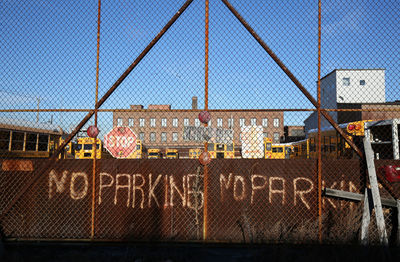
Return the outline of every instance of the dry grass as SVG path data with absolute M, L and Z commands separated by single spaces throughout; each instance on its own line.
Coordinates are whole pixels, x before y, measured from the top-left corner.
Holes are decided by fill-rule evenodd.
M 251 220 L 248 216 L 246 211 L 243 210 L 241 217 L 237 222 L 242 234 L 243 242 L 248 243 L 297 243 L 301 244 L 308 243 L 319 243 L 318 228 L 318 218 L 310 219 L 305 219 L 297 223 L 292 223 L 288 220 L 283 221 L 281 220 L 273 224 L 266 224 L 259 226 L 252 225 Z M 347 208 L 340 211 L 330 212 L 326 212 L 322 218 L 322 242 L 327 243 L 354 244 L 359 243 L 363 203 L 359 203 L 352 208 Z

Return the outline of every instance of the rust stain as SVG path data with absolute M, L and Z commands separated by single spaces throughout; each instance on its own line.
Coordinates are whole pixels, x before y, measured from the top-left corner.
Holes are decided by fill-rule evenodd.
M 32 171 L 34 170 L 32 161 L 30 160 L 4 160 L 2 164 L 2 170 L 5 171 Z

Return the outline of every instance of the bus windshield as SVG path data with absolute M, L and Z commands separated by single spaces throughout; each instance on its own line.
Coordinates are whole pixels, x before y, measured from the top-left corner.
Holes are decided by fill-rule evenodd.
M 157 152 L 150 152 L 149 155 L 152 156 L 157 156 L 160 154 Z

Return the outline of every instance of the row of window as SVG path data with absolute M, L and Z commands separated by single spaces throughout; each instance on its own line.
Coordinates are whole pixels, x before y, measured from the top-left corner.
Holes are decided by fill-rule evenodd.
M 273 139 L 274 143 L 279 143 L 280 135 L 278 132 L 274 132 L 273 135 Z M 151 132 L 149 135 L 150 142 L 156 142 L 156 136 L 157 136 L 156 132 Z M 172 142 L 177 142 L 178 140 L 178 133 L 173 131 L 171 139 Z M 167 133 L 165 132 L 161 132 L 161 142 L 167 142 Z M 139 135 L 139 140 L 142 140 L 140 141 L 145 142 L 145 134 L 144 132 L 140 132 Z M 263 136 L 266 137 L 268 137 L 268 133 L 267 132 L 263 132 Z M 183 139 L 185 141 L 189 141 L 184 136 Z
M 280 118 L 273 118 L 273 127 L 280 127 Z M 228 118 L 228 128 L 234 128 L 234 118 Z M 128 118 L 128 126 L 131 127 L 135 126 L 135 118 Z M 265 127 L 269 126 L 268 125 L 268 118 L 262 118 L 260 124 Z M 239 126 L 246 126 L 246 118 L 239 118 Z M 250 118 L 250 126 L 255 126 L 258 124 L 256 118 Z M 144 118 L 139 118 L 139 127 L 145 127 L 145 122 L 146 122 Z M 150 118 L 150 127 L 156 127 L 156 118 Z M 167 118 L 161 118 L 161 127 L 167 127 Z M 172 118 L 172 127 L 178 127 L 178 118 Z M 223 127 L 223 118 L 217 118 L 217 127 Z M 183 118 L 183 126 L 189 126 L 190 122 L 189 118 Z M 124 124 L 122 118 L 117 118 L 117 126 L 123 126 Z M 196 118 L 194 121 L 194 126 L 200 126 L 200 120 Z M 208 126 L 212 126 L 212 120 L 209 120 Z
M 350 86 L 350 77 L 347 77 L 343 78 L 343 85 L 346 86 Z M 365 80 L 360 80 L 360 85 L 364 86 L 366 84 Z
M 12 132 L 4 130 L 0 130 L 0 150 L 8 150 L 15 151 L 13 150 L 24 151 L 47 151 L 48 145 L 49 135 L 32 133 L 19 132 L 15 131 Z M 10 142 L 11 139 L 11 144 Z

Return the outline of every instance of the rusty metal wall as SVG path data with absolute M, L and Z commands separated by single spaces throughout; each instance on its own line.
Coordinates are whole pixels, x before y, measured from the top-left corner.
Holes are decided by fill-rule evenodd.
M 313 242 L 318 240 L 317 189 L 316 160 L 241 160 L 215 159 L 209 166 L 209 186 L 207 221 L 208 241 L 259 243 Z M 203 169 L 197 160 L 148 160 L 108 160 L 98 160 L 98 177 L 95 188 L 96 194 L 96 203 L 94 211 L 94 231 L 96 240 L 166 240 L 177 241 L 202 240 L 204 228 L 204 221 Z M 92 165 L 91 160 L 65 160 L 40 174 L 40 178 L 16 203 L 5 216 L 1 225 L 6 238 L 27 239 L 89 239 L 91 235 L 91 223 Z M 361 223 L 352 223 L 357 228 L 348 228 L 347 237 L 342 234 L 343 220 L 350 212 L 360 217 L 359 203 L 327 198 L 323 200 L 324 220 L 324 239 L 334 242 L 356 241 Z M 323 165 L 335 165 L 335 169 L 324 168 L 323 185 L 330 188 L 362 193 L 365 180 L 358 160 L 326 160 Z M 14 183 L 13 180 L 27 182 L 45 161 L 33 161 L 34 171 L 30 172 L 1 171 L 0 181 L 2 186 L 1 203 L 5 206 L 23 184 Z M 377 161 L 377 165 L 399 163 L 391 161 Z M 387 210 L 387 221 L 391 226 L 393 218 Z M 392 235 L 395 229 L 388 227 L 388 233 Z M 383 189 L 382 196 L 387 196 Z
M 363 203 L 335 199 L 324 195 L 324 187 L 363 194 L 365 189 L 370 187 L 361 136 L 349 134 L 347 123 L 364 120 L 398 120 L 400 116 L 399 89 L 399 40 L 393 32 L 400 32 L 398 8 L 395 2 L 377 3 L 354 0 L 330 1 L 242 1 L 238 0 L 122 1 L 92 1 L 47 3 L 40 1 L 5 1 L 0 12 L 0 68 L 4 69 L 0 75 L 0 222 L 2 231 L 7 239 L 214 241 L 255 243 L 274 242 L 358 243 Z M 372 138 L 376 168 L 398 163 L 398 130 L 400 126 L 398 121 L 390 130 L 375 130 Z M 208 145 L 219 140 L 235 150 L 207 164 L 199 155 L 189 160 L 191 148 L 209 152 Z M 312 144 L 307 152 L 297 157 L 264 151 L 267 141 L 293 149 L 293 144 L 305 139 Z M 384 206 L 384 216 L 391 243 L 397 243 L 397 210 Z M 391 184 L 378 172 L 381 196 L 385 198 L 400 199 L 399 183 Z M 89 136 L 98 137 L 101 150 L 98 160 L 90 151 L 78 150 L 81 141 Z M 220 135 L 199 137 L 187 135 L 189 125 L 192 129 L 211 128 Z M 379 243 L 377 228 L 374 221 L 370 227 L 371 243 Z M 179 159 L 166 159 L 167 149 L 178 149 Z M 151 150 L 160 150 L 160 159 L 149 159 Z M 248 148 L 249 140 L 256 140 L 257 147 Z

